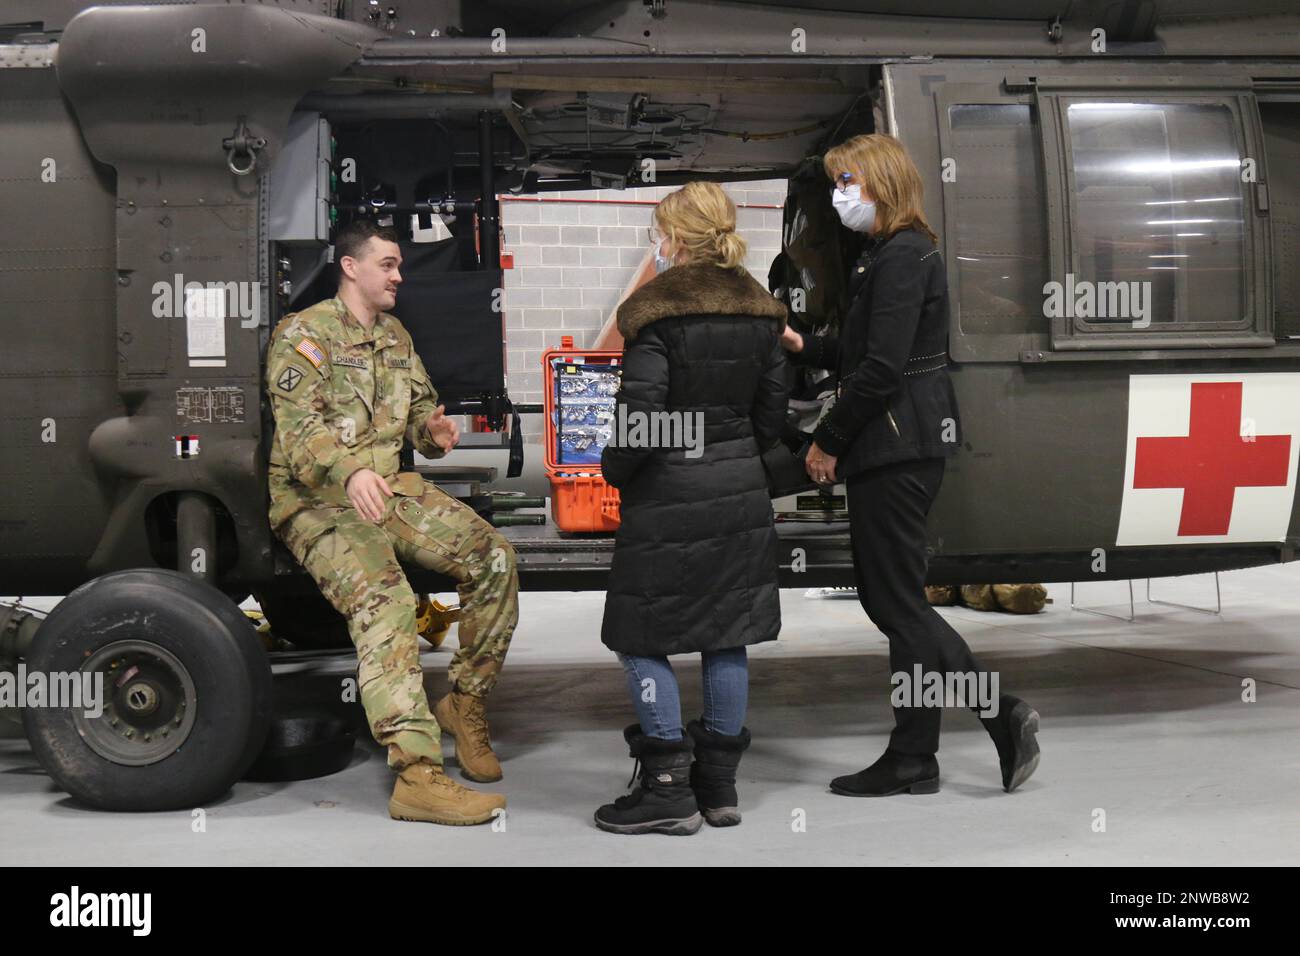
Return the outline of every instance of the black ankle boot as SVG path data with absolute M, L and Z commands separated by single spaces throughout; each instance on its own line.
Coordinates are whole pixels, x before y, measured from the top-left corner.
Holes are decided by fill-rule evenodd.
M 659 833 L 689 835 L 699 831 L 703 821 L 689 783 L 691 741 L 686 737 L 676 742 L 645 736 L 638 725 L 632 725 L 623 731 L 631 754 L 640 763 L 640 782 L 629 794 L 599 808 L 595 814 L 596 825 L 603 830 L 622 834 Z
M 1039 763 L 1040 750 L 1035 736 L 1039 728 L 1039 713 L 1021 699 L 1009 695 L 1001 695 L 999 702 L 999 711 L 996 717 L 980 719 L 996 745 L 999 757 L 1003 787 L 1006 792 L 1012 792 L 1031 776 Z
M 690 784 L 705 819 L 710 825 L 720 827 L 738 825 L 741 821 L 741 814 L 738 808 L 738 796 L 735 784 L 737 768 L 743 753 L 750 746 L 751 736 L 748 728 L 742 728 L 740 734 L 731 736 L 708 731 L 701 720 L 687 723 L 687 732 L 695 743 L 695 760 L 690 769 Z
M 833 792 L 842 795 L 862 797 L 888 796 L 902 793 L 931 794 L 939 791 L 939 766 L 934 755 L 906 755 L 887 749 L 883 755 L 869 767 L 855 774 L 838 777 L 831 781 L 830 787 Z

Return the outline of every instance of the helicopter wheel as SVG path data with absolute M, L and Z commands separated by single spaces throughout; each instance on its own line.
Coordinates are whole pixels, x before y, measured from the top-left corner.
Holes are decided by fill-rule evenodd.
M 118 571 L 88 582 L 58 604 L 38 630 L 25 663 L 29 673 L 44 673 L 51 688 L 57 683 L 88 689 L 74 705 L 24 708 L 24 726 L 35 755 L 56 784 L 80 802 L 102 810 L 157 811 L 200 806 L 224 794 L 257 757 L 266 735 L 273 704 L 270 666 L 243 614 L 219 591 L 187 575 L 165 569 Z

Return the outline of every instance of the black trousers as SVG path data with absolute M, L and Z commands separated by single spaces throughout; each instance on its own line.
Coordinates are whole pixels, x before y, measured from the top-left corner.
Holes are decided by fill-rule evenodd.
M 928 602 L 923 591 L 927 568 L 926 541 L 926 517 L 941 486 L 945 463 L 944 458 L 930 458 L 882 466 L 847 478 L 847 492 L 855 575 L 859 600 L 870 619 L 889 639 L 891 673 L 913 675 L 915 665 L 920 664 L 924 673 L 977 672 L 981 670 L 965 641 Z M 938 751 L 942 709 L 938 707 L 896 706 L 890 748 L 899 753 L 930 756 Z

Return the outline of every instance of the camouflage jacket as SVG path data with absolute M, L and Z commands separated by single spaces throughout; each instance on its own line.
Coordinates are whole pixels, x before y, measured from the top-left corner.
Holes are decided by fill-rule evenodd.
M 267 357 L 267 386 L 275 421 L 275 433 L 269 467 L 270 521 L 273 528 L 304 509 L 350 505 L 344 483 L 358 469 L 369 468 L 385 478 L 397 494 L 422 495 L 423 483 L 417 474 L 398 475 L 399 457 L 405 439 L 427 458 L 444 455 L 423 426 L 437 404 L 437 394 L 404 326 L 393 316 L 382 312 L 368 332 L 337 297 L 285 317 L 272 334 Z

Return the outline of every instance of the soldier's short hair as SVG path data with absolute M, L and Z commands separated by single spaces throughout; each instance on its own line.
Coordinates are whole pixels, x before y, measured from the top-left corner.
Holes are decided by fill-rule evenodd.
M 337 266 L 345 255 L 358 259 L 370 238 L 375 238 L 395 243 L 399 241 L 396 231 L 390 227 L 382 226 L 373 220 L 366 218 L 357 218 L 341 228 L 337 233 L 334 244 L 334 261 Z

